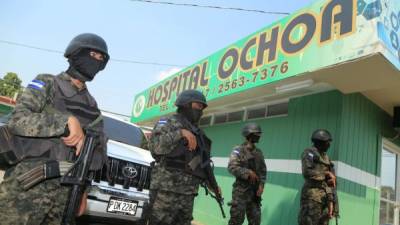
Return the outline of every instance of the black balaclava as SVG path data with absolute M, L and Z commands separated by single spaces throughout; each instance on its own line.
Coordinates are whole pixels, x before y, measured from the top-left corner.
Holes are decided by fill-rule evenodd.
M 90 49 L 82 49 L 76 53 L 72 54 L 68 59 L 70 66 L 67 71 L 67 72 L 70 76 L 83 82 L 90 81 L 92 81 L 96 74 L 100 71 L 104 69 L 107 63 L 107 61 L 101 61 L 97 60 L 91 56 L 90 55 Z
M 247 140 L 252 143 L 255 144 L 253 143 L 258 143 L 261 136 L 259 134 L 251 133 L 251 134 L 247 136 Z
M 330 142 L 328 141 L 315 141 L 314 143 L 314 147 L 315 147 L 320 151 L 326 153 L 330 146 Z
M 192 123 L 197 125 L 199 123 L 200 119 L 201 118 L 203 114 L 203 110 L 198 109 L 194 109 L 190 106 L 186 106 L 188 107 L 183 107 L 178 109 L 178 112 L 182 114 L 184 116 Z

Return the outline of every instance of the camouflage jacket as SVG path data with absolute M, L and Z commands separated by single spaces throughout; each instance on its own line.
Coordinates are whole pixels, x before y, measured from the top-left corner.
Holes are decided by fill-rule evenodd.
M 326 153 L 320 153 L 315 147 L 311 147 L 304 150 L 302 157 L 302 172 L 305 182 L 302 193 L 302 198 L 309 199 L 318 202 L 323 203 L 327 201 L 333 201 L 332 188 L 327 184 L 326 179 L 326 172 L 331 171 L 330 169 L 333 165 Z
M 229 172 L 235 176 L 236 180 L 232 187 L 240 190 L 245 191 L 252 186 L 248 180 L 250 170 L 252 170 L 256 173 L 260 180 L 259 182 L 262 186 L 266 181 L 267 170 L 264 157 L 262 151 L 253 144 L 249 142 L 244 142 L 242 145 L 234 147 L 229 160 L 228 168 Z M 250 168 L 255 166 L 255 172 L 254 168 Z
M 163 157 L 173 152 L 181 144 L 182 138 L 181 129 L 191 130 L 183 124 L 187 121 L 181 121 L 184 119 L 179 114 L 166 118 L 162 118 L 154 127 L 151 138 L 148 144 L 150 150 L 154 158 L 162 159 L 153 167 L 151 182 L 151 189 L 168 191 L 183 194 L 197 194 L 199 185 L 202 181 L 198 178 L 181 170 L 169 168 L 163 165 L 162 160 Z
M 41 157 L 44 155 L 52 159 L 61 160 L 66 160 L 66 153 L 74 150 L 64 144 L 60 138 L 65 132 L 68 119 L 71 115 L 77 117 L 83 129 L 100 115 L 100 111 L 97 107 L 97 104 L 86 88 L 79 90 L 71 84 L 71 79 L 67 73 L 62 73 L 57 76 L 46 74 L 39 75 L 29 84 L 20 97 L 10 119 L 8 126 L 13 134 L 24 140 L 21 142 L 28 143 L 24 153 L 25 157 Z M 100 144 L 94 152 L 92 169 L 99 169 L 103 164 L 106 159 L 106 139 L 102 134 Z M 103 123 L 100 121 L 93 128 L 103 134 Z M 76 99 L 83 99 L 84 102 L 76 102 Z

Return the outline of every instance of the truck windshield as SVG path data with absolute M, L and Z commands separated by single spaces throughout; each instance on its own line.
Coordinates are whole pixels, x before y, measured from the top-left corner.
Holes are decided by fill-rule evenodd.
M 107 136 L 111 140 L 119 142 L 137 147 L 141 147 L 142 141 L 144 137 L 143 138 L 143 133 L 140 128 L 137 127 L 132 124 L 130 124 L 108 117 L 103 115 L 104 123 L 104 131 Z

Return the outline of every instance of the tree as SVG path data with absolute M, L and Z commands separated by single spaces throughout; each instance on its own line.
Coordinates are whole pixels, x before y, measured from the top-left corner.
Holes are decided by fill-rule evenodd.
M 17 74 L 12 72 L 8 72 L 3 78 L 4 79 L 0 79 L 0 96 L 7 96 L 12 98 L 16 95 L 15 94 L 20 92 L 21 90 L 21 85 L 22 81 L 19 78 Z

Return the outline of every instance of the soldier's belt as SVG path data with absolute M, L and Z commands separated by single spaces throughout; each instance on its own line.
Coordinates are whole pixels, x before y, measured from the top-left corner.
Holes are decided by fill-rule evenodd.
M 170 168 L 182 170 L 186 170 L 187 168 L 187 167 L 186 163 L 174 161 L 167 160 L 163 160 L 165 161 L 161 164 L 164 166 L 168 168 Z
M 22 187 L 25 191 L 28 190 L 37 184 L 43 181 L 43 180 L 55 178 L 62 176 L 67 173 L 72 166 L 74 164 L 64 161 L 60 161 L 50 160 L 52 161 L 48 161 L 44 164 L 40 165 L 17 177 L 17 181 L 22 185 Z
M 325 182 L 326 181 L 306 181 L 305 183 L 308 187 L 317 188 L 325 188 L 327 186 Z

